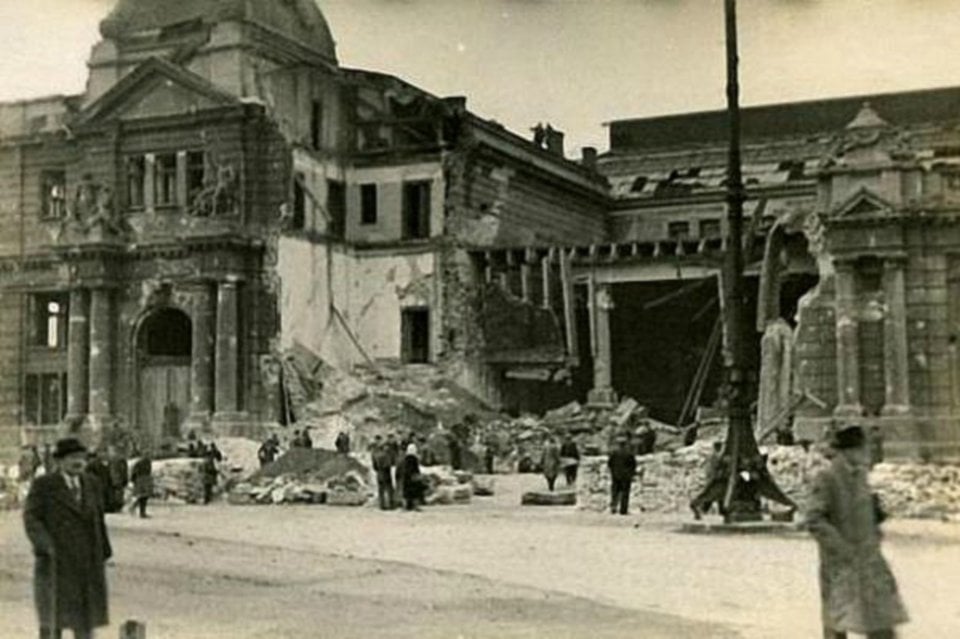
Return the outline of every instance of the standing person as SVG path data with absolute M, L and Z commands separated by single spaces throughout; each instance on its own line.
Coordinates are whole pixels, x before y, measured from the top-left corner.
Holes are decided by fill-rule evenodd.
M 635 433 L 637 440 L 637 454 L 642 456 L 653 453 L 655 448 L 657 435 L 647 419 L 642 418 L 638 427 Z
M 35 554 L 34 595 L 39 621 L 41 639 L 59 639 L 64 628 L 72 629 L 75 639 L 90 639 L 94 628 L 108 625 L 107 594 L 105 563 L 112 554 L 104 519 L 101 487 L 96 477 L 83 472 L 87 461 L 87 450 L 77 438 L 65 438 L 57 442 L 54 454 L 59 470 L 37 478 L 31 487 L 23 513 L 25 529 Z
M 348 434 L 344 431 L 340 431 L 337 436 L 335 440 L 335 447 L 337 451 L 342 454 L 348 454 L 350 451 L 350 438 Z
M 856 425 L 845 427 L 837 432 L 832 443 L 835 453 L 829 465 L 814 478 L 807 515 L 807 526 L 817 542 L 819 553 L 823 635 L 825 639 L 845 639 L 848 632 L 865 635 L 870 639 L 892 639 L 895 635 L 894 627 L 908 620 L 894 577 L 880 551 L 879 513 L 867 483 L 869 457 L 863 429 Z
M 126 486 L 129 481 L 129 471 L 127 461 L 124 456 L 120 454 L 115 444 L 110 444 L 107 449 L 109 474 L 109 497 L 107 503 L 106 512 L 111 513 L 116 513 L 121 511 L 124 503 L 124 491 Z
M 303 446 L 303 442 L 300 430 L 294 430 L 292 438 L 289 445 L 291 449 L 294 448 L 299 448 Z
M 18 481 L 19 485 L 18 500 L 24 502 L 28 493 L 33 480 L 42 464 L 39 454 L 35 446 L 25 446 L 22 450 L 18 463 Z
M 608 466 L 611 478 L 611 514 L 619 511 L 619 515 L 627 515 L 629 510 L 629 501 L 632 481 L 637 469 L 635 454 L 630 450 L 627 437 L 621 435 L 617 440 L 617 448 L 608 456 Z
M 211 447 L 207 449 L 201 468 L 203 491 L 203 504 L 209 504 L 212 499 L 214 489 L 218 479 L 217 456 L 223 457 L 212 443 Z
M 372 453 L 373 467 L 376 472 L 379 504 L 380 510 L 392 510 L 395 499 L 392 473 L 394 460 L 389 446 L 384 443 L 380 435 L 375 435 Z
M 301 446 L 304 448 L 313 449 L 313 442 L 309 432 L 309 428 L 304 428 L 301 433 Z
M 91 451 L 88 456 L 86 472 L 96 477 L 99 485 L 102 491 L 102 500 L 105 512 L 111 495 L 110 488 L 110 471 L 107 459 L 97 451 Z
M 419 504 L 422 500 L 424 496 L 424 487 L 423 480 L 420 469 L 418 448 L 416 444 L 410 443 L 407 447 L 403 463 L 403 495 L 405 503 L 405 509 L 408 511 L 419 510 Z
M 152 458 L 148 451 L 144 453 L 133 466 L 130 473 L 130 477 L 133 487 L 134 502 L 131 506 L 131 513 L 136 509 L 139 513 L 139 518 L 149 518 L 146 511 L 148 500 L 152 494 L 153 489 L 152 468 Z
M 703 512 L 707 511 L 715 501 L 718 505 L 718 511 L 723 514 L 723 501 L 726 488 L 726 484 L 720 480 L 725 469 L 722 457 L 723 441 L 713 441 L 712 451 L 705 464 L 704 481 L 704 487 L 689 503 L 695 519 L 700 520 Z
M 276 458 L 279 448 L 279 442 L 276 435 L 272 434 L 263 442 L 258 450 L 258 459 L 261 468 L 262 468 L 273 462 Z
M 542 472 L 546 480 L 549 491 L 553 491 L 555 487 L 555 483 L 561 466 L 560 455 L 560 448 L 555 440 L 552 436 L 547 439 L 541 458 L 541 466 Z
M 571 486 L 576 483 L 580 458 L 580 453 L 577 444 L 568 432 L 564 437 L 564 441 L 560 449 L 560 455 L 565 477 L 566 485 Z

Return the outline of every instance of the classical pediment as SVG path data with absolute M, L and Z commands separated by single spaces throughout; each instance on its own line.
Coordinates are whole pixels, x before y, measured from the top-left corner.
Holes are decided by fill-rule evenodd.
M 122 79 L 108 91 L 83 111 L 74 126 L 80 126 L 115 120 L 133 120 L 178 115 L 237 104 L 238 100 L 233 96 L 222 91 L 204 79 L 175 64 L 159 58 L 151 58 Z
M 832 216 L 848 218 L 863 217 L 872 217 L 891 214 L 894 208 L 892 204 L 872 191 L 862 188 L 838 206 L 833 209 Z

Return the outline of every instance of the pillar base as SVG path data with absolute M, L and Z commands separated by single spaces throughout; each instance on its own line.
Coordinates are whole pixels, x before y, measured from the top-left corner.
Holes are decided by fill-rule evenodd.
M 185 436 L 192 431 L 196 431 L 199 434 L 210 431 L 211 413 L 201 413 L 195 412 L 190 414 L 183 423 L 181 427 L 181 434 Z
M 215 436 L 226 437 L 240 437 L 255 438 L 259 435 L 261 428 L 259 423 L 252 420 L 248 413 L 239 411 L 223 411 L 214 413 L 211 424 L 211 430 Z
M 881 415 L 885 417 L 899 417 L 908 416 L 912 413 L 910 405 L 885 405 L 881 411 Z
M 859 418 L 863 417 L 863 407 L 859 404 L 846 404 L 837 406 L 833 413 L 835 417 L 842 418 Z
M 612 407 L 617 405 L 618 399 L 616 391 L 611 388 L 607 387 L 605 388 L 594 388 L 588 392 L 587 401 L 587 405 L 593 407 Z

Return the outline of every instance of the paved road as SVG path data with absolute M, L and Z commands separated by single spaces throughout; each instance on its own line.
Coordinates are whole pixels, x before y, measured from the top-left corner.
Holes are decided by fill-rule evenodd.
M 438 507 L 417 513 L 322 507 L 176 507 L 155 509 L 155 518 L 143 521 L 123 516 L 110 519 L 119 554 L 112 580 L 120 583 L 123 611 L 142 610 L 145 617 L 175 619 L 171 631 L 213 609 L 216 627 L 241 637 L 286 637 L 299 624 L 334 619 L 343 637 L 361 636 L 476 637 L 525 636 L 596 637 L 727 637 L 731 628 L 746 639 L 797 639 L 819 636 L 815 548 L 806 537 L 720 537 L 675 534 L 661 517 L 614 518 L 564 509 L 518 509 L 502 498 L 469 506 Z M 952 524 L 894 524 L 886 549 L 915 621 L 904 629 L 901 637 L 919 639 L 957 636 L 960 618 L 960 528 Z M 24 608 L 24 600 L 10 594 L 13 587 L 27 589 L 26 560 L 15 517 L 0 516 L 0 540 L 22 549 L 15 559 L 4 559 L 0 583 L 0 618 Z M 183 597 L 183 584 L 199 580 L 190 611 L 163 607 L 165 592 Z

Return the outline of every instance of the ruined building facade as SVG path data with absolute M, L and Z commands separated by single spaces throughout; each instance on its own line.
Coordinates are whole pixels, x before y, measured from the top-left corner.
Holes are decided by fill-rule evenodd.
M 563 158 L 561 137 L 551 132 L 550 144 L 534 144 L 468 112 L 463 98 L 440 99 L 391 76 L 339 67 L 327 22 L 311 0 L 198 0 L 156 3 L 151 0 L 121 0 L 101 25 L 102 40 L 92 50 L 85 93 L 0 105 L 0 395 L 0 442 L 7 451 L 24 442 L 50 441 L 66 424 L 98 439 L 120 429 L 151 445 L 171 440 L 192 429 L 251 434 L 276 421 L 283 405 L 280 354 L 297 343 L 342 366 L 376 360 L 451 363 L 451 374 L 468 383 L 489 382 L 483 365 L 461 365 L 483 342 L 472 313 L 477 282 L 465 245 L 546 243 L 605 237 L 605 182 L 597 174 Z
M 393 76 L 339 66 L 331 32 L 312 0 L 176 0 L 121 0 L 101 25 L 102 40 L 93 48 L 84 94 L 0 104 L 0 446 L 52 439 L 66 425 L 99 438 L 118 429 L 154 445 L 193 430 L 253 434 L 285 418 L 283 353 L 305 347 L 331 364 L 430 363 L 493 405 L 510 411 L 541 410 L 575 399 L 602 404 L 632 396 L 663 422 L 690 424 L 698 406 L 722 405 L 725 219 L 726 121 L 722 111 L 612 122 L 608 152 L 565 160 L 562 133 L 539 126 L 530 141 L 470 112 L 463 97 L 436 97 Z M 748 108 L 743 113 L 748 308 L 757 321 L 753 352 L 759 436 L 789 430 L 802 439 L 816 439 L 836 419 L 860 419 L 885 431 L 890 454 L 947 458 L 960 448 L 960 362 L 957 357 L 960 227 L 957 222 L 960 88 Z

